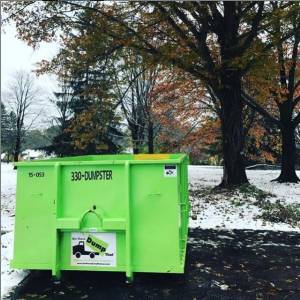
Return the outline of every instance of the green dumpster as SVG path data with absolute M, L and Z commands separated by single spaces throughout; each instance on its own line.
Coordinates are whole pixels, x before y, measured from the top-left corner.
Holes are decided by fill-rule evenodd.
M 127 279 L 132 280 L 134 272 L 183 273 L 184 269 L 189 213 L 187 168 L 189 160 L 186 154 L 143 154 L 137 155 L 125 154 L 123 155 L 104 155 L 82 156 L 35 161 L 26 161 L 17 163 L 17 191 L 14 254 L 11 266 L 18 269 L 28 269 L 51 270 L 53 275 L 59 277 L 61 270 L 113 271 L 126 272 Z

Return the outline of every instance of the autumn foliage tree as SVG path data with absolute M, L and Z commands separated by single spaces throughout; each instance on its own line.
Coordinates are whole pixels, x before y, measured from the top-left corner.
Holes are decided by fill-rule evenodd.
M 184 151 L 189 153 L 195 157 L 199 157 L 199 152 L 206 146 L 212 143 L 215 139 L 217 135 L 211 134 L 210 130 L 203 130 L 206 123 L 214 114 L 215 109 L 204 86 L 199 84 L 199 80 L 197 80 L 188 73 L 184 72 L 174 66 L 173 68 L 161 70 L 159 74 L 151 94 L 152 110 L 155 122 L 160 126 L 156 141 L 157 148 L 164 152 L 177 152 Z
M 218 103 L 211 99 L 211 96 L 204 86 L 197 80 L 193 77 L 177 68 L 161 70 L 151 94 L 154 118 L 159 127 L 155 143 L 158 150 L 164 152 L 188 152 L 193 163 L 202 163 L 219 164 L 223 162 L 220 156 L 221 148 L 221 126 L 219 117 L 220 109 Z M 243 115 L 243 125 L 245 138 L 244 155 L 247 164 L 260 162 L 265 163 L 276 163 L 278 158 L 280 143 L 274 132 L 274 128 L 259 115 L 250 108 L 244 106 Z
M 57 154 L 62 155 L 74 155 L 106 153 L 117 153 L 121 151 L 123 144 L 122 145 L 123 134 L 120 127 L 121 123 L 121 117 L 119 111 L 116 110 L 118 100 L 114 88 L 114 69 L 115 57 L 102 56 L 99 58 L 98 54 L 105 50 L 106 44 L 106 39 L 95 40 L 100 31 L 94 29 L 92 25 L 94 21 L 93 17 L 89 11 L 85 12 L 84 11 L 77 14 L 78 22 L 73 26 L 74 31 L 73 35 L 65 37 L 62 42 L 62 47 L 56 56 L 50 61 L 42 60 L 38 67 L 38 73 L 43 73 L 50 72 L 56 74 L 62 83 L 63 87 L 62 91 L 55 94 L 60 97 L 57 102 L 61 116 L 60 120 L 62 132 L 53 140 L 53 145 L 47 149 L 54 149 Z M 65 115 L 68 111 L 68 117 Z
M 221 186 L 230 187 L 247 183 L 243 153 L 244 141 L 243 121 L 242 80 L 262 54 L 274 47 L 273 40 L 266 43 L 259 42 L 269 28 L 270 20 L 275 14 L 269 2 L 254 1 L 250 2 L 235 1 L 211 2 L 112 2 L 106 3 L 94 1 L 51 1 L 30 3 L 20 2 L 12 4 L 8 3 L 4 6 L 6 12 L 10 13 L 10 18 L 16 21 L 19 37 L 31 44 L 35 45 L 42 41 L 50 41 L 57 36 L 57 30 L 65 37 L 71 34 L 79 23 L 78 15 L 82 12 L 88 13 L 93 16 L 93 21 L 86 24 L 88 28 L 97 28 L 107 36 L 106 40 L 107 46 L 99 55 L 113 53 L 121 48 L 129 48 L 140 53 L 152 63 L 158 63 L 168 66 L 172 65 L 188 73 L 203 83 L 211 94 L 212 98 L 218 100 L 220 107 L 220 114 L 224 171 Z M 286 3 L 275 10 L 281 12 L 295 3 Z M 283 35 L 283 40 L 290 36 L 290 30 Z M 281 18 L 280 12 L 275 18 Z
M 296 157 L 295 131 L 300 122 L 300 64 L 299 60 L 300 50 L 300 6 L 298 2 L 295 7 L 291 7 L 282 20 L 278 18 L 274 18 L 269 34 L 275 46 L 274 50 L 264 55 L 263 59 L 257 63 L 257 66 L 252 69 L 245 85 L 245 91 L 242 96 L 247 104 L 263 116 L 272 124 L 280 130 L 281 134 L 282 153 L 281 157 L 281 174 L 276 180 L 280 182 L 298 182 L 299 180 L 295 171 Z M 287 39 L 282 38 L 291 28 L 294 33 Z M 276 15 L 279 3 L 272 3 Z

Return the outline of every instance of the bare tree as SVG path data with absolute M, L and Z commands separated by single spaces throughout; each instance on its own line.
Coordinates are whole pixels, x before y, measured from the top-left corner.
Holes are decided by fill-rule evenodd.
M 156 81 L 158 73 L 158 67 L 153 67 L 145 66 L 142 59 L 139 55 L 131 53 L 130 58 L 125 57 L 125 68 L 121 71 L 123 78 L 118 78 L 120 72 L 116 72 L 116 88 L 121 108 L 127 122 L 131 137 L 133 148 L 133 152 L 136 154 L 140 152 L 142 147 L 147 144 L 149 153 L 153 153 L 154 151 L 155 126 L 152 113 L 152 107 L 153 105 L 151 97 L 151 93 Z
M 40 94 L 40 90 L 36 87 L 33 75 L 24 71 L 19 71 L 14 74 L 11 82 L 8 87 L 8 91 L 6 96 L 8 104 L 11 110 L 16 116 L 15 128 L 14 151 L 13 150 L 14 161 L 17 162 L 18 161 L 23 139 L 25 134 L 31 127 L 40 115 L 41 111 L 37 111 L 33 110 L 33 106 L 37 101 Z

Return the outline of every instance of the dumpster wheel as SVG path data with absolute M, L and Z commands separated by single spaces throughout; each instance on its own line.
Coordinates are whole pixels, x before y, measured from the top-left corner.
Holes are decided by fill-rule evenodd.
M 89 257 L 93 259 L 95 256 L 95 255 L 92 251 L 89 256 L 91 256 Z

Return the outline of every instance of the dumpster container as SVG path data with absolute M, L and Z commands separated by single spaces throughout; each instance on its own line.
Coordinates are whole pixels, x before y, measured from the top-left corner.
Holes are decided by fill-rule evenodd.
M 18 269 L 28 269 L 51 270 L 53 275 L 59 277 L 61 270 L 114 271 L 126 272 L 127 279 L 132 280 L 134 272 L 183 273 L 184 269 L 189 215 L 187 164 L 188 156 L 184 154 L 151 154 L 125 155 L 106 155 L 84 156 L 35 161 L 17 162 L 17 191 L 14 254 L 11 266 Z

